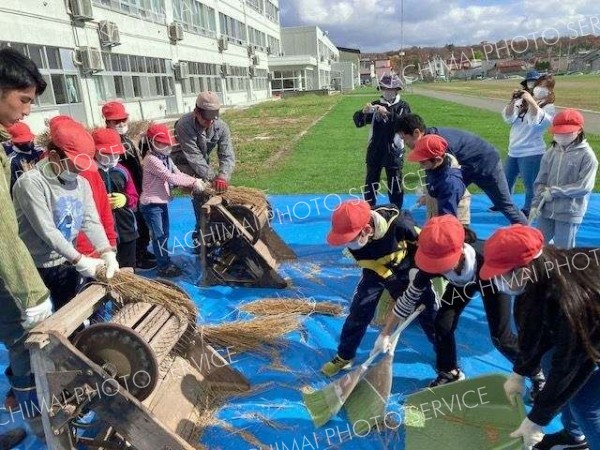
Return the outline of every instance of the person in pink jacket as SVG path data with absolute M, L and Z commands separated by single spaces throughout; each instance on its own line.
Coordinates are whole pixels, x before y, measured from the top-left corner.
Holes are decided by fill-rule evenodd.
M 167 126 L 162 124 L 150 124 L 146 136 L 148 151 L 143 161 L 143 176 L 142 193 L 140 199 L 140 209 L 143 217 L 150 231 L 154 253 L 157 259 L 158 273 L 160 277 L 175 277 L 181 275 L 181 269 L 171 262 L 168 249 L 169 225 L 168 203 L 171 197 L 171 186 L 178 186 L 190 189 L 195 193 L 204 190 L 206 184 L 201 180 L 182 173 L 175 165 L 170 156 L 173 146 L 176 142 Z

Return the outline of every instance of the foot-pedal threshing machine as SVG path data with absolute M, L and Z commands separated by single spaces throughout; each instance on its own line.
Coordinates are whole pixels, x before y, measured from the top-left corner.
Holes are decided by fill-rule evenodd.
M 203 204 L 200 225 L 200 231 L 197 237 L 203 271 L 202 284 L 207 285 L 216 285 L 220 284 L 283 288 L 287 286 L 287 282 L 277 273 L 280 262 L 296 259 L 296 254 L 278 235 L 271 226 L 271 207 L 262 192 L 243 188 L 231 189 L 222 195 L 207 196 Z
M 86 288 L 68 304 L 31 331 L 25 343 L 31 352 L 32 368 L 35 374 L 44 432 L 48 447 L 53 450 L 95 449 L 190 450 L 196 448 L 199 434 L 197 419 L 206 403 L 206 395 L 218 392 L 224 397 L 250 389 L 248 381 L 211 347 L 202 341 L 196 332 L 196 318 L 174 312 L 171 306 L 153 301 L 152 291 L 146 297 L 125 302 L 119 301 L 104 285 L 94 284 Z M 89 318 L 97 316 L 101 310 L 105 319 L 87 327 L 83 325 Z

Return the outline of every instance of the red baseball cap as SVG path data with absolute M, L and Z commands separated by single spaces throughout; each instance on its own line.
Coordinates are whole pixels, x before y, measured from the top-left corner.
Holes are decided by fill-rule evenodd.
M 16 144 L 22 144 L 26 143 L 31 142 L 35 139 L 35 135 L 31 131 L 29 127 L 26 123 L 22 122 L 18 122 L 8 128 L 7 131 L 10 133 L 12 142 Z
M 584 117 L 580 112 L 574 109 L 565 109 L 565 110 L 556 115 L 553 120 L 553 124 L 548 131 L 553 134 L 561 134 L 579 131 L 584 127 Z
M 348 200 L 340 204 L 334 211 L 332 215 L 332 227 L 327 236 L 327 242 L 332 246 L 344 245 L 356 238 L 360 232 L 371 220 L 371 207 L 365 200 Z
M 174 145 L 178 143 L 167 126 L 163 124 L 158 124 L 154 123 L 149 126 L 146 135 L 149 141 L 169 145 Z
M 125 153 L 125 149 L 121 141 L 120 135 L 114 129 L 101 128 L 93 131 L 92 133 L 92 137 L 94 141 L 96 151 L 102 154 L 106 154 L 121 155 Z
M 55 126 L 60 122 L 66 121 L 71 122 L 75 121 L 72 117 L 65 115 L 60 115 L 58 116 L 52 117 L 48 122 L 48 126 L 51 127 Z
M 441 136 L 433 134 L 429 134 L 418 139 L 412 151 L 407 156 L 408 160 L 414 162 L 419 162 L 429 160 L 438 157 L 442 157 L 445 155 L 448 145 L 447 141 Z
M 544 244 L 544 239 L 542 234 L 538 229 L 528 226 L 519 224 L 515 224 L 498 230 L 487 240 L 484 246 L 484 263 L 481 269 L 480 274 L 481 279 L 487 280 L 504 274 L 519 267 L 525 266 L 535 259 L 541 254 Z
M 418 268 L 428 273 L 435 274 L 442 274 L 447 272 L 454 268 L 459 262 L 462 252 L 465 239 L 465 231 L 463 226 L 455 216 L 451 215 L 443 215 L 434 217 L 427 221 L 419 235 L 417 251 L 415 257 L 415 262 Z
M 114 102 L 109 102 L 102 106 L 102 114 L 106 120 L 121 120 L 128 119 L 129 115 L 126 111 L 124 106 L 121 102 L 117 102 L 113 101 Z
M 93 138 L 83 125 L 71 119 L 67 120 L 63 119 L 50 121 L 50 136 L 53 143 L 64 152 L 68 159 L 72 161 L 79 170 L 89 170 L 96 171 L 97 167 L 93 160 L 95 153 L 95 147 Z

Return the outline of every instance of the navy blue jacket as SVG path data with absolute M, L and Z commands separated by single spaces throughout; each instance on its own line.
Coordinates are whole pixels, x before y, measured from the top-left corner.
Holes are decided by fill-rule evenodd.
M 465 186 L 461 169 L 451 167 L 450 157 L 446 156 L 442 165 L 432 170 L 426 170 L 426 176 L 427 190 L 429 195 L 437 200 L 438 208 L 437 215 L 451 214 L 457 217 L 458 204 L 465 192 Z
M 372 113 L 365 114 L 361 110 L 354 113 L 353 119 L 356 126 L 361 127 L 372 123 L 372 135 L 367 149 L 366 164 L 375 167 L 380 167 L 397 168 L 403 166 L 403 151 L 397 148 L 393 145 L 394 135 L 394 124 L 397 119 L 411 113 L 409 104 L 402 100 L 392 105 L 380 99 L 372 102 L 373 105 L 381 105 L 385 107 L 388 112 L 388 117 L 384 120 Z
M 488 142 L 473 134 L 465 131 L 451 128 L 428 128 L 425 134 L 436 134 L 442 136 L 449 144 L 448 152 L 455 156 L 461 166 L 465 187 L 479 179 L 484 178 L 495 172 L 500 161 L 500 155 L 497 149 Z
M 11 182 L 10 187 L 11 191 L 18 178 L 24 173 L 23 163 L 34 165 L 39 161 L 44 152 L 43 148 L 37 146 L 32 143 L 31 145 L 21 145 L 21 152 L 16 145 L 9 141 L 2 144 L 10 162 L 11 168 Z M 24 150 L 29 151 L 29 153 L 22 152 Z

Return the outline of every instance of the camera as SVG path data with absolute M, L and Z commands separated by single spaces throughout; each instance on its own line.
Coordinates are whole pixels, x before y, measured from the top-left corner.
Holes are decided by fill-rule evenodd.
M 524 90 L 520 90 L 512 95 L 512 98 L 515 99 L 520 99 L 523 95 L 525 91 Z

